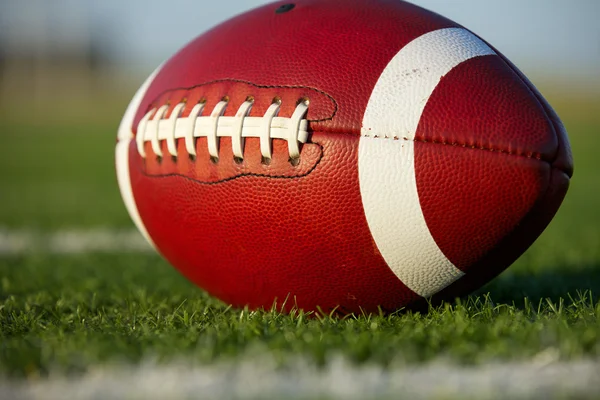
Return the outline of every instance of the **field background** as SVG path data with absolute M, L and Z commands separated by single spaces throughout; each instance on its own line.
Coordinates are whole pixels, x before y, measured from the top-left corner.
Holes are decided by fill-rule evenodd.
M 600 301 L 600 173 L 597 165 L 600 146 L 600 78 L 594 75 L 572 80 L 542 71 L 531 77 L 563 119 L 569 133 L 575 160 L 575 173 L 568 196 L 554 221 L 533 247 L 502 275 L 470 297 L 423 314 L 357 316 L 341 320 L 324 316 L 282 315 L 275 310 L 260 312 L 231 309 L 188 283 L 147 247 L 134 229 L 121 201 L 114 174 L 113 157 L 117 125 L 132 93 L 143 78 L 139 72 L 95 61 L 84 55 L 53 60 L 22 57 L 4 58 L 0 66 L 0 143 L 4 151 L 0 161 L 0 398 L 57 398 L 67 392 L 78 398 L 185 398 L 200 394 L 207 398 L 395 398 L 400 393 L 411 398 L 560 398 L 564 397 L 595 398 L 600 394 Z

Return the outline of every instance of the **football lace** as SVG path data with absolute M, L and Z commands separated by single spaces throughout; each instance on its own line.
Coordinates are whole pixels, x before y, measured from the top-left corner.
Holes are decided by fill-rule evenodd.
M 278 117 L 281 106 L 281 99 L 275 98 L 262 117 L 249 116 L 255 100 L 249 96 L 240 106 L 234 116 L 223 116 L 229 104 L 227 97 L 218 102 L 209 115 L 201 116 L 205 106 L 204 101 L 194 106 L 187 117 L 181 116 L 187 103 L 181 102 L 174 107 L 169 118 L 165 118 L 171 105 L 166 104 L 158 108 L 154 108 L 147 112 L 138 124 L 136 139 L 137 148 L 141 157 L 146 158 L 145 142 L 150 142 L 152 150 L 159 159 L 163 157 L 161 142 L 166 142 L 168 152 L 172 157 L 177 158 L 177 139 L 184 139 L 186 151 L 193 160 L 196 156 L 196 138 L 206 137 L 208 152 L 213 163 L 219 160 L 219 144 L 222 137 L 230 137 L 234 160 L 241 162 L 244 158 L 244 138 L 259 138 L 262 159 L 270 161 L 272 157 L 272 139 L 287 140 L 289 157 L 292 162 L 300 158 L 300 145 L 308 140 L 308 122 L 305 118 L 309 105 L 309 99 L 300 99 L 291 117 Z

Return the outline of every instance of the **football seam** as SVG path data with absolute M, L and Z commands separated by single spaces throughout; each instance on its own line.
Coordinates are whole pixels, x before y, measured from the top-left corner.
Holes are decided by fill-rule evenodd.
M 330 121 L 335 117 L 339 109 L 338 103 L 333 96 L 324 91 L 311 86 L 299 85 L 264 85 L 256 84 L 252 82 L 238 79 L 225 78 L 206 82 L 188 87 L 182 87 L 172 88 L 164 91 L 155 98 L 156 100 L 167 93 L 179 90 L 192 90 L 195 88 L 221 82 L 237 82 L 246 84 L 260 88 L 270 89 L 271 88 L 294 89 L 303 88 L 313 90 L 324 95 L 331 100 L 334 106 L 334 111 L 330 117 L 319 119 L 306 119 L 310 123 L 316 123 Z M 403 137 L 403 140 L 412 140 L 415 142 L 428 143 L 473 149 L 493 152 L 543 161 L 552 165 L 558 156 L 558 147 L 555 155 L 550 160 L 538 152 L 524 152 L 512 151 L 508 149 L 486 146 L 481 146 L 469 143 L 456 141 L 443 141 L 432 139 L 417 138 L 411 139 Z M 501 57 L 499 58 L 516 74 L 543 109 L 554 131 L 555 136 L 558 142 L 558 136 L 554 122 L 549 117 L 546 109 L 539 99 L 535 92 L 531 90 L 528 84 L 519 77 L 516 71 Z M 356 136 L 356 134 L 337 131 L 322 131 L 322 133 L 340 135 L 338 134 Z M 246 174 L 245 176 L 261 176 L 279 178 L 287 178 L 284 176 L 274 176 L 259 174 Z M 399 137 L 387 138 L 389 137 L 367 136 L 374 138 L 399 140 Z M 149 109 L 157 104 L 155 99 L 147 107 Z M 320 132 L 320 131 L 312 131 L 309 133 Z
M 557 144 L 555 152 L 550 160 L 546 160 L 551 166 L 557 160 L 560 154 L 560 147 L 562 143 L 559 137 L 558 131 L 558 127 L 550 116 L 548 110 L 540 99 L 535 90 L 532 89 L 529 82 L 521 77 L 521 74 L 506 61 L 501 55 L 500 58 L 507 67 L 511 69 L 527 89 L 532 96 L 533 96 L 540 107 L 544 110 L 544 114 L 549 123 L 552 127 L 555 139 Z
M 544 111 L 545 115 L 553 129 L 557 145 L 556 151 L 551 160 L 548 161 L 552 167 L 557 169 L 561 171 L 571 178 L 571 174 L 567 171 L 561 168 L 553 166 L 560 156 L 561 152 L 561 146 L 564 146 L 563 140 L 559 132 L 561 128 L 557 124 L 551 116 L 550 111 L 540 97 L 540 95 L 537 91 L 530 87 L 530 83 L 524 79 L 514 70 L 510 64 L 505 61 L 503 57 L 501 57 L 506 64 L 518 75 L 520 80 L 525 84 L 540 106 Z
M 545 162 L 551 164 L 551 161 L 543 157 L 541 153 L 535 152 L 524 152 L 512 151 L 507 149 L 490 147 L 488 146 L 480 146 L 463 142 L 454 141 L 452 142 L 435 140 L 435 139 L 430 140 L 426 139 L 417 138 L 413 139 L 406 138 L 402 138 L 403 140 L 424 143 L 428 143 L 432 144 L 449 146 L 456 147 L 460 147 L 468 149 L 478 150 L 491 152 L 530 159 L 534 159 Z
M 547 163 L 552 164 L 552 160 L 546 159 L 540 152 L 519 152 L 497 147 L 481 146 L 475 144 L 457 141 L 444 141 L 432 139 L 417 138 L 411 139 L 407 137 L 397 138 L 399 137 L 391 137 L 373 136 L 361 135 L 361 137 L 366 137 L 374 139 L 393 140 L 401 140 L 432 144 L 466 148 L 467 149 L 486 151 L 531 159 L 535 159 Z M 332 132 L 330 133 L 339 134 L 336 132 Z M 352 134 L 346 134 L 353 136 Z
M 440 145 L 458 147 L 475 150 L 485 151 L 530 159 L 535 159 L 553 165 L 553 160 L 546 159 L 541 153 L 535 152 L 519 152 L 501 148 L 497 148 L 486 146 L 480 146 L 463 142 L 455 141 L 451 142 L 447 141 L 442 141 L 433 139 L 431 140 L 419 138 L 411 139 L 404 137 L 401 140 Z M 315 144 L 319 146 L 321 150 L 321 154 L 318 160 L 311 169 L 304 174 L 295 176 L 274 175 L 260 174 L 243 174 L 215 182 L 204 182 L 202 183 L 211 184 L 224 182 L 246 176 L 267 177 L 278 179 L 285 179 L 300 178 L 308 175 L 321 163 L 324 153 L 322 145 L 318 143 L 307 141 L 306 144 Z M 166 174 L 156 175 L 148 174 L 144 171 L 141 172 L 146 176 L 152 177 L 185 176 L 181 174 Z M 320 133 L 337 135 L 346 133 L 341 132 L 329 132 L 311 131 L 310 134 L 315 133 Z M 393 140 L 400 140 L 397 137 L 389 138 L 374 136 L 367 136 L 374 139 Z M 347 133 L 348 136 L 358 136 L 358 135 Z M 195 181 L 201 182 L 201 181 L 190 178 Z

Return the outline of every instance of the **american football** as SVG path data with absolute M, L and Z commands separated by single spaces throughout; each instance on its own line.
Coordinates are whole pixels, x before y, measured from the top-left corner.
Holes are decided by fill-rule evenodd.
M 461 25 L 407 2 L 378 0 L 302 0 L 266 5 L 236 17 L 199 36 L 156 69 L 133 98 L 120 125 L 116 150 L 116 169 L 122 197 L 133 221 L 153 247 L 187 278 L 222 301 L 239 307 L 320 310 L 345 314 L 417 308 L 429 301 L 452 300 L 484 285 L 514 262 L 539 236 L 555 215 L 568 189 L 574 166 L 566 130 L 552 108 L 524 75 L 493 46 Z

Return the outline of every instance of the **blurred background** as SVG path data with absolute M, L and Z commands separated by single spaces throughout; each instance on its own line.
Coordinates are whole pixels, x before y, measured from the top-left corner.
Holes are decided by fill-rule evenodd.
M 94 107 L 99 98 L 125 96 L 131 93 L 141 80 L 161 62 L 194 37 L 229 17 L 268 2 L 260 0 L 230 0 L 223 2 L 172 0 L 167 3 L 141 0 L 105 0 L 100 2 L 91 0 L 1 0 L 0 7 L 0 101 L 5 106 L 38 110 L 70 118 L 72 113 L 81 114 L 82 110 L 75 110 L 73 105 Z M 597 92 L 600 81 L 600 2 L 596 0 L 507 0 L 500 2 L 473 0 L 413 0 L 417 4 L 442 14 L 466 26 L 496 46 L 538 84 L 549 90 Z M 116 100 L 114 108 L 119 109 L 125 105 Z
M 114 176 L 113 155 L 118 123 L 134 91 L 155 67 L 196 36 L 234 15 L 268 2 L 260 0 L 196 1 L 186 0 L 154 1 L 142 0 L 0 0 L 0 142 L 5 151 L 0 160 L 0 241 L 14 238 L 13 232 L 25 229 L 48 231 L 77 228 L 133 228 L 120 199 Z M 600 256 L 600 178 L 595 164 L 600 122 L 600 0 L 508 0 L 500 1 L 462 0 L 413 0 L 417 4 L 446 16 L 464 25 L 489 41 L 524 71 L 557 110 L 567 126 L 575 153 L 576 171 L 571 191 L 557 219 L 539 245 L 552 250 L 529 253 L 540 259 L 534 265 L 560 264 L 596 267 Z

